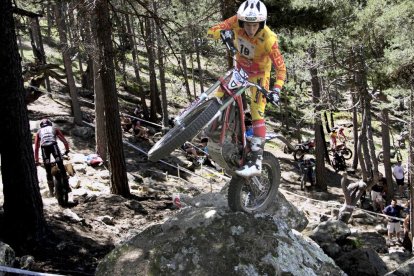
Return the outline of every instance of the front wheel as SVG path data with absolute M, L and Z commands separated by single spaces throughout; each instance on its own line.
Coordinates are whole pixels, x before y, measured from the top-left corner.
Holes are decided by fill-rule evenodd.
M 194 138 L 197 134 L 217 113 L 222 105 L 214 98 L 202 103 L 191 111 L 183 118 L 181 123 L 176 125 L 170 130 L 159 140 L 155 144 L 148 153 L 148 160 L 155 162 L 166 156 L 186 142 Z
M 345 160 L 349 160 L 351 159 L 353 155 L 352 151 L 348 148 L 344 148 L 341 153 Z
M 301 189 L 303 192 L 305 185 L 306 179 L 306 175 L 305 171 L 302 172 L 301 183 Z
M 280 183 L 281 174 L 279 161 L 274 155 L 268 152 L 264 152 L 263 156 L 261 176 L 255 177 L 257 181 L 252 178 L 249 179 L 235 176 L 230 181 L 228 193 L 228 202 L 229 206 L 232 211 L 241 211 L 249 213 L 261 212 L 267 209 L 274 199 L 276 197 Z

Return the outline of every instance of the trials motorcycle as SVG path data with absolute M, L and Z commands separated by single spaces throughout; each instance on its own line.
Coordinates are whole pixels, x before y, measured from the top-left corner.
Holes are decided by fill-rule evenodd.
M 187 141 L 192 140 L 203 128 L 209 140 L 207 147 L 210 158 L 226 171 L 232 177 L 229 184 L 228 195 L 228 204 L 231 210 L 252 213 L 266 210 L 277 194 L 281 176 L 279 160 L 271 153 L 264 150 L 261 175 L 245 178 L 236 175 L 235 171 L 245 164 L 249 153 L 251 151 L 246 134 L 245 115 L 242 99 L 242 95 L 251 87 L 256 87 L 271 102 L 266 89 L 249 81 L 247 73 L 236 67 L 229 71 L 193 102 L 175 119 L 175 126 L 166 133 L 148 152 L 148 160 L 155 162 L 168 155 Z M 230 39 L 223 32 L 221 36 L 224 43 L 234 55 L 237 50 Z M 214 93 L 220 86 L 225 96 L 219 98 L 215 97 Z

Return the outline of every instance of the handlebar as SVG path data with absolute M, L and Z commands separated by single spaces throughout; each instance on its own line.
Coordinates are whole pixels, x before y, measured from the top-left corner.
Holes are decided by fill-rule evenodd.
M 247 80 L 246 80 L 249 85 L 252 86 L 256 87 L 258 91 L 262 93 L 264 95 L 268 102 L 269 102 L 277 106 L 279 105 L 278 103 L 274 102 L 272 98 L 269 97 L 270 92 L 268 91 L 264 88 L 257 84 L 250 82 Z
M 68 154 L 69 152 L 69 150 L 66 151 L 61 155 L 63 160 L 70 160 L 70 158 Z M 39 166 L 44 167 L 44 162 L 42 161 L 43 162 L 37 161 L 39 162 L 35 162 L 36 166 Z M 52 165 L 56 164 L 56 161 L 51 161 L 50 164 Z
M 237 48 L 234 46 L 233 39 L 233 31 L 229 30 L 222 30 L 220 33 L 220 34 L 223 44 L 225 44 L 228 50 L 234 55 L 238 52 Z

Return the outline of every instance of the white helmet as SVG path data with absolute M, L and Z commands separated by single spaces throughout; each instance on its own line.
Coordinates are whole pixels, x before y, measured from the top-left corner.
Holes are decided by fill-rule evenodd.
M 261 1 L 257 0 L 247 0 L 241 4 L 237 12 L 237 17 L 239 21 L 239 23 L 243 24 L 243 22 L 263 22 L 263 27 L 267 18 L 267 11 L 266 7 Z

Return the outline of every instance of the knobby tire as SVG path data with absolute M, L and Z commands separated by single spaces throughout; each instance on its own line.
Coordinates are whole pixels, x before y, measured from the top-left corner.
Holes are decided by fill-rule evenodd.
M 54 177 L 55 195 L 59 205 L 63 207 L 67 206 L 68 202 L 68 191 L 66 191 L 65 185 L 61 175 L 59 174 Z
M 245 205 L 246 197 L 245 199 L 244 194 L 249 188 L 249 181 L 253 181 L 251 180 L 237 176 L 233 176 L 230 182 L 228 192 L 228 202 L 229 208 L 233 211 L 242 211 L 248 213 L 252 213 L 261 212 L 267 209 L 276 197 L 280 183 L 281 176 L 280 165 L 278 159 L 274 155 L 270 153 L 265 151 L 263 155 L 262 168 L 262 174 L 259 178 L 263 185 L 264 176 L 264 172 L 269 172 L 269 175 L 267 175 L 267 180 L 269 180 L 269 188 L 265 196 L 261 202 L 257 205 L 251 207 Z
M 303 172 L 302 171 L 303 176 L 302 174 L 301 181 L 301 189 L 303 192 L 304 189 L 306 177 L 306 174 Z
M 177 148 L 184 144 L 186 141 L 190 141 L 196 136 L 199 131 L 201 131 L 219 110 L 221 106 L 214 97 L 206 102 L 202 103 L 183 118 L 183 120 L 181 124 L 174 127 L 163 136 L 151 149 L 148 153 L 148 160 L 155 162 L 168 155 Z
M 353 154 L 353 153 L 349 148 L 345 148 L 342 150 L 342 154 L 345 159 L 346 160 L 350 160 L 352 158 Z
M 385 162 L 384 161 L 383 151 L 379 152 L 379 153 L 377 157 L 378 162 L 383 163 L 381 162 Z
M 294 160 L 297 161 L 301 160 L 305 154 L 306 153 L 305 151 L 301 149 L 298 149 L 294 151 Z

